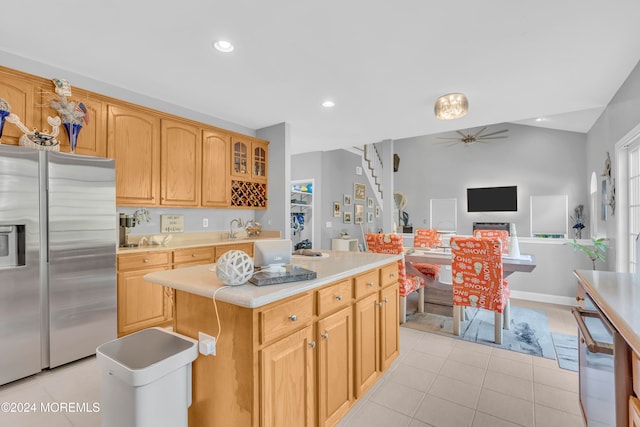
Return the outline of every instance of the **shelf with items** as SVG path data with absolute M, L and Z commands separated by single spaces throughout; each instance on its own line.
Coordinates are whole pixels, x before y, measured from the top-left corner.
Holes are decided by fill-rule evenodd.
M 297 244 L 301 248 L 310 248 L 304 246 L 309 246 L 313 249 L 314 239 L 314 228 L 313 224 L 314 212 L 313 194 L 314 180 L 313 179 L 303 180 L 292 181 L 290 191 L 291 222 L 290 226 L 291 234 L 291 239 L 295 248 Z

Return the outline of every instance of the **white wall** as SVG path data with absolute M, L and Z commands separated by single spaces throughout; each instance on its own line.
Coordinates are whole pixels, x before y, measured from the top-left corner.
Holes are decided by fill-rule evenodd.
M 407 209 L 414 227 L 429 226 L 429 198 L 456 198 L 458 202 L 458 234 L 471 234 L 473 221 L 490 222 L 498 221 L 516 223 L 519 236 L 528 236 L 530 228 L 529 209 L 529 199 L 531 195 L 568 195 L 569 214 L 573 215 L 573 208 L 580 203 L 588 207 L 589 180 L 586 176 L 586 138 L 584 134 L 511 124 L 491 125 L 490 130 L 509 129 L 508 138 L 469 145 L 443 142 L 440 135 L 423 136 L 394 141 L 395 152 L 400 158 L 399 170 L 394 175 L 394 190 L 404 192 L 408 199 Z M 472 187 L 518 186 L 518 212 L 467 213 L 466 189 Z

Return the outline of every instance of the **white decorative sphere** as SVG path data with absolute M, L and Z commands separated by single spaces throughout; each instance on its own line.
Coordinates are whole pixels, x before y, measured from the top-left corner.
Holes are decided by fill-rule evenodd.
M 243 251 L 237 250 L 231 250 L 222 255 L 217 262 L 216 267 L 216 274 L 220 281 L 226 285 L 231 286 L 236 286 L 245 284 L 253 275 L 254 269 L 253 259 L 248 254 Z

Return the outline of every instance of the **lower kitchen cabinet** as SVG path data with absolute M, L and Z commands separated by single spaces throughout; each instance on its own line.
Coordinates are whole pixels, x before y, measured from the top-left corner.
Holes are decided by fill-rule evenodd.
M 378 378 L 380 371 L 380 328 L 380 312 L 378 291 L 361 300 L 356 302 L 354 307 L 355 319 L 355 397 L 361 397 Z
M 152 272 L 170 269 L 169 252 L 155 252 L 118 255 L 117 294 L 117 309 L 118 325 L 117 329 L 119 337 L 150 327 L 159 326 L 171 325 L 173 308 L 172 303 L 173 290 L 144 280 L 145 275 Z
M 393 285 L 382 289 L 380 293 L 380 324 L 381 328 L 380 335 L 381 355 L 380 366 L 380 370 L 384 371 L 389 368 L 394 359 L 399 355 L 399 330 L 398 326 L 399 318 L 399 291 L 398 286 Z
M 318 408 L 319 426 L 333 426 L 348 412 L 353 402 L 353 344 L 352 307 L 350 306 L 317 322 L 318 371 Z
M 118 333 L 119 337 L 150 327 L 161 327 L 173 325 L 175 301 L 175 293 L 173 289 L 148 282 L 143 279 L 145 275 L 152 272 L 163 270 L 182 268 L 213 263 L 224 253 L 233 249 L 243 250 L 253 257 L 253 242 L 243 242 L 231 244 L 177 249 L 171 251 L 154 251 L 118 254 L 117 293 Z
M 311 427 L 315 425 L 314 420 L 315 384 L 314 386 L 315 350 L 316 344 L 313 339 L 313 328 L 311 325 L 286 337 L 277 342 L 266 347 L 261 352 L 261 394 L 260 404 L 261 410 L 261 426 L 304 427 Z
M 399 319 L 398 308 L 397 261 L 388 265 L 256 308 L 248 308 L 221 301 L 214 305 L 212 299 L 176 289 L 175 332 L 197 339 L 199 331 L 219 338 L 215 356 L 199 356 L 193 363 L 193 402 L 189 410 L 189 427 L 217 425 L 228 427 L 335 426 L 361 396 L 380 376 L 398 354 Z

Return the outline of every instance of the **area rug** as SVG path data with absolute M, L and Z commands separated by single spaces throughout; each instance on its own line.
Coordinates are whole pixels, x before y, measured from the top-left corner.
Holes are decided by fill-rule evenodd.
M 578 372 L 578 346 L 577 336 L 557 333 L 552 333 L 552 337 L 558 362 L 560 368 Z
M 546 313 L 543 311 L 514 306 L 511 306 L 511 313 L 510 330 L 503 330 L 503 343 L 499 345 L 494 343 L 494 315 L 493 311 L 466 308 L 467 321 L 461 323 L 461 337 L 453 336 L 453 321 L 451 317 L 427 313 L 416 313 L 407 316 L 407 322 L 401 326 L 434 333 L 438 333 L 481 344 L 551 359 L 556 359 L 556 355 Z

